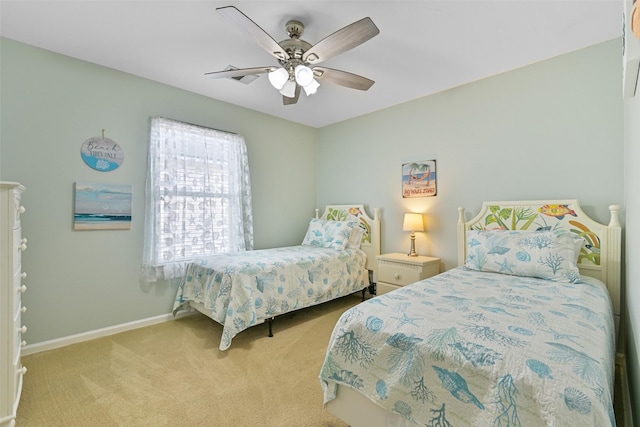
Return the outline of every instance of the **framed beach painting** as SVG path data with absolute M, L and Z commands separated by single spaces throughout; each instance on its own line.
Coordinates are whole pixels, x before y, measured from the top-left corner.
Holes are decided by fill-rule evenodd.
M 131 228 L 132 185 L 122 184 L 109 184 L 89 182 L 75 182 L 74 230 L 122 230 Z
M 406 163 L 402 165 L 402 192 L 403 198 L 424 197 L 433 196 L 437 196 L 437 183 L 436 160 L 427 160 L 410 163 Z

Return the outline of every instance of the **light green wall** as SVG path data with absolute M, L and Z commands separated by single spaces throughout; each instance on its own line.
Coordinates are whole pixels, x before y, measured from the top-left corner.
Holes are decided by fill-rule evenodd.
M 427 233 L 417 233 L 416 248 L 419 253 L 443 258 L 446 270 L 456 266 L 456 233 L 457 207 L 466 207 L 468 219 L 475 215 L 484 200 L 505 200 L 578 198 L 586 213 L 603 222 L 608 222 L 608 204 L 623 204 L 623 108 L 621 94 L 621 41 L 615 40 L 364 116 L 320 129 L 318 139 L 318 204 L 361 201 L 371 209 L 377 207 L 382 209 L 382 252 L 406 252 L 409 248 L 409 234 L 402 231 L 403 212 L 425 212 Z M 401 192 L 401 164 L 430 159 L 437 160 L 437 196 L 403 199 Z
M 28 248 L 24 256 L 23 267 L 28 276 L 24 282 L 28 288 L 23 300 L 28 309 L 23 320 L 29 329 L 25 337 L 28 343 L 36 343 L 170 312 L 177 283 L 140 284 L 138 279 L 142 256 L 145 182 L 149 119 L 156 115 L 240 133 L 247 142 L 252 182 L 255 240 L 256 248 L 299 244 L 316 206 L 316 130 L 144 79 L 0 38 L 1 66 L 1 126 L 0 179 L 20 182 L 28 188 L 22 200 L 27 210 L 23 217 L 24 236 L 28 238 Z M 133 221 L 131 231 L 72 231 L 73 185 L 75 181 L 92 181 L 133 185 Z M 80 156 L 81 145 L 88 138 L 101 135 L 102 130 L 124 149 L 125 159 L 121 167 L 111 172 L 98 172 L 86 166 Z
M 638 261 L 640 257 L 640 164 L 640 92 L 635 97 L 627 99 L 625 103 L 625 183 L 626 181 L 625 193 L 627 213 L 626 228 L 626 257 L 627 273 L 626 282 L 627 286 L 626 303 L 628 315 L 626 326 L 626 359 L 633 401 L 633 407 L 636 423 L 633 425 L 640 425 L 640 265 Z
M 383 210 L 383 252 L 408 250 L 408 235 L 400 230 L 403 211 L 426 212 L 428 233 L 417 235 L 418 252 L 442 257 L 447 269 L 455 266 L 455 224 L 458 205 L 475 214 L 485 199 L 579 198 L 586 212 L 604 222 L 608 220 L 607 204 L 623 204 L 623 137 L 619 41 L 613 41 L 421 99 L 321 129 L 312 129 L 157 83 L 0 38 L 1 67 L 0 179 L 19 181 L 26 185 L 24 232 L 30 243 L 23 262 L 29 290 L 25 295 L 27 339 L 31 344 L 169 312 L 176 284 L 143 285 L 137 282 L 142 251 L 144 203 L 143 196 L 149 117 L 159 115 L 240 133 L 247 139 L 252 175 L 256 248 L 295 244 L 301 239 L 314 208 L 329 203 L 360 203 Z M 129 231 L 72 231 L 73 184 L 76 180 L 134 184 L 133 228 Z M 403 199 L 400 192 L 401 163 L 431 159 L 438 160 L 438 196 L 430 198 Z M 80 158 L 80 146 L 87 138 L 99 135 L 102 129 L 125 149 L 125 161 L 118 170 L 104 174 L 88 168 Z

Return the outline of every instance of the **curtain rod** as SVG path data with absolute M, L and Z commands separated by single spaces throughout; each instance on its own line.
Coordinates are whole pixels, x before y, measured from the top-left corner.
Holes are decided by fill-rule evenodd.
M 202 128 L 207 129 L 209 129 L 217 131 L 235 135 L 240 135 L 237 133 L 228 131 L 201 125 L 183 121 L 179 120 L 172 119 L 160 116 L 156 117 L 162 118 L 166 120 L 170 120 L 176 122 L 182 123 L 188 125 Z

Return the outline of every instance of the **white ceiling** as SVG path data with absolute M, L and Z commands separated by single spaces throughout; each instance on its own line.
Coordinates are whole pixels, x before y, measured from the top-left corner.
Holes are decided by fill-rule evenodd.
M 321 127 L 431 94 L 621 36 L 623 17 L 623 0 L 535 0 L 297 1 L 93 0 L 0 0 L 0 35 L 15 40 L 282 118 L 314 127 Z M 313 44 L 339 29 L 366 16 L 370 17 L 381 31 L 379 35 L 354 49 L 326 61 L 321 65 L 365 76 L 377 82 L 366 92 L 323 83 L 315 95 L 307 97 L 302 93 L 297 104 L 283 107 L 281 95 L 271 87 L 265 74 L 248 85 L 229 79 L 206 79 L 203 73 L 222 70 L 230 65 L 242 68 L 278 65 L 273 58 L 216 12 L 216 7 L 234 5 L 278 41 L 288 38 L 283 27 L 289 19 L 298 19 L 306 25 L 303 39 Z

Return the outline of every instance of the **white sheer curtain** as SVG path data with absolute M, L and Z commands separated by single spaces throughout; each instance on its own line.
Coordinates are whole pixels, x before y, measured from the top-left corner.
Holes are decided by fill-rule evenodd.
M 162 118 L 153 118 L 151 122 L 150 141 L 145 199 L 145 233 L 143 263 L 141 277 L 143 281 L 154 282 L 159 279 L 170 279 L 182 276 L 187 263 L 197 257 L 218 253 L 253 249 L 253 235 L 251 193 L 247 151 L 244 139 L 238 135 Z

